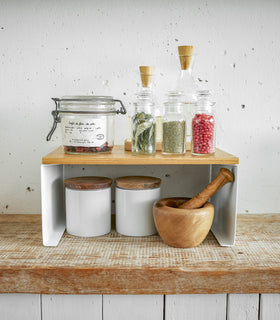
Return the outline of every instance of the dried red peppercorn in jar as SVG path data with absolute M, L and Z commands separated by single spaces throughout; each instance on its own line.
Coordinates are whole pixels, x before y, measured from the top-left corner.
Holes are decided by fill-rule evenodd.
M 210 93 L 207 89 L 203 91 L 198 91 L 197 94 L 197 102 L 196 102 L 194 115 L 192 119 L 192 144 L 191 151 L 193 155 L 204 155 L 211 154 L 215 153 L 215 122 L 214 107 L 215 103 L 210 100 Z

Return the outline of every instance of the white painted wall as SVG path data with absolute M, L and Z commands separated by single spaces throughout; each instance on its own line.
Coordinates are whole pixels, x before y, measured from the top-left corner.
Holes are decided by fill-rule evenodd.
M 248 1 L 208 1 L 151 0 L 134 1 L 130 0 L 78 1 L 0 0 L 0 175 L 1 179 L 0 200 L 0 213 L 40 213 L 40 181 L 39 168 L 42 156 L 60 145 L 60 133 L 56 132 L 52 142 L 46 143 L 45 138 L 52 124 L 50 112 L 55 107 L 50 98 L 76 94 L 109 94 L 122 99 L 130 108 L 139 82 L 138 65 L 155 65 L 157 73 L 156 82 L 156 92 L 161 103 L 164 99 L 164 94 L 172 85 L 179 69 L 177 45 L 192 44 L 197 48 L 195 75 L 216 94 L 218 119 L 217 146 L 240 157 L 239 207 L 238 212 L 271 213 L 280 212 L 278 200 L 280 185 L 280 104 L 280 40 L 278 32 L 280 25 L 280 1 Z M 121 145 L 128 134 L 127 117 L 117 117 L 116 143 Z

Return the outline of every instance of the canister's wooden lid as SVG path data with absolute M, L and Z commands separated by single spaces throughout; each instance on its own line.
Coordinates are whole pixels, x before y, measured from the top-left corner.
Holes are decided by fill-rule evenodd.
M 112 183 L 112 179 L 105 177 L 86 176 L 88 177 L 77 177 L 66 179 L 64 181 L 65 187 L 70 189 L 81 190 L 91 190 L 104 189 L 110 187 Z
M 125 177 L 120 177 L 115 179 L 116 185 L 118 187 L 124 189 L 138 190 L 145 189 L 152 189 L 160 187 L 161 181 L 161 179 L 155 177 L 145 176 L 123 176 Z

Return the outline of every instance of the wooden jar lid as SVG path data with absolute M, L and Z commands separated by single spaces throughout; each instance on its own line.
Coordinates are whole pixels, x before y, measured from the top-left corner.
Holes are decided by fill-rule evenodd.
M 70 188 L 68 189 L 83 190 L 93 190 L 109 188 L 110 187 L 112 183 L 112 179 L 105 177 L 101 177 L 89 176 L 87 177 L 77 177 L 66 179 L 64 181 L 65 187 Z
M 123 177 L 115 178 L 116 186 L 123 189 L 138 190 L 148 189 L 152 189 L 160 187 L 161 181 L 161 179 L 155 177 L 145 176 L 125 176 Z

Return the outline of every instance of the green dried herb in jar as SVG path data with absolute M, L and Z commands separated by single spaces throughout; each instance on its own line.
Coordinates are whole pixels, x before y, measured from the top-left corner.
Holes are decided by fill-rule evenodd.
M 184 154 L 186 146 L 186 120 L 185 116 L 183 112 L 183 104 L 181 101 L 181 93 L 176 91 L 168 92 L 168 100 L 165 104 L 165 113 L 163 119 L 163 141 L 162 154 Z
M 186 122 L 187 121 L 184 120 L 180 121 L 175 121 L 163 122 L 163 152 L 166 153 L 185 153 L 185 149 L 186 127 Z
M 141 112 L 137 112 L 132 118 L 132 153 L 149 154 L 154 154 L 156 150 L 155 149 L 155 119 L 153 115 L 149 113 Z

